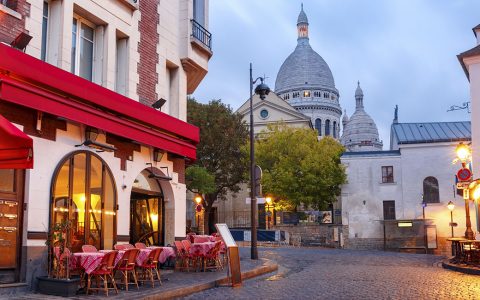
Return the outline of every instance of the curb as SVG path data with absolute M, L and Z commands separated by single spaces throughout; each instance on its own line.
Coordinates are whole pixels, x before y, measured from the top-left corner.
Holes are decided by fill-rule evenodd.
M 161 294 L 151 295 L 142 298 L 146 300 L 171 299 L 182 297 L 209 289 L 224 285 L 229 283 L 229 277 L 223 277 L 223 278 L 208 282 L 204 283 L 200 283 L 192 286 L 187 287 L 183 287 L 172 290 L 161 292 Z M 247 271 L 241 273 L 242 277 L 242 281 L 263 275 L 278 270 L 278 265 L 273 263 L 269 263 L 260 267 Z
M 459 265 L 450 263 L 448 260 L 444 260 L 443 262 L 442 260 L 442 267 L 450 270 L 467 274 L 474 275 L 480 275 L 480 268 L 464 265 Z

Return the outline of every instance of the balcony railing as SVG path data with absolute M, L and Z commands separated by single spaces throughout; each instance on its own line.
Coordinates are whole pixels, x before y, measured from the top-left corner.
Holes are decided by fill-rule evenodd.
M 211 50 L 211 42 L 212 34 L 199 23 L 193 19 L 191 19 L 192 29 L 192 36 L 204 45 L 210 50 Z

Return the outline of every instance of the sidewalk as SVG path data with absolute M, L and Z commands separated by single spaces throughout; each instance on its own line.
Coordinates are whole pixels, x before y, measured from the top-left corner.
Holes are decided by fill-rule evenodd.
M 149 283 L 142 285 L 138 291 L 130 285 L 128 293 L 124 290 L 120 290 L 117 296 L 114 291 L 109 291 L 109 297 L 117 299 L 146 299 L 150 300 L 157 299 L 170 299 L 184 296 L 215 287 L 215 286 L 228 284 L 226 269 L 222 271 L 212 272 L 175 272 L 171 270 L 161 270 L 162 286 L 155 285 L 152 289 Z M 272 272 L 278 269 L 278 265 L 268 259 L 251 260 L 249 256 L 249 248 L 240 248 L 242 278 L 244 280 Z M 23 294 L 15 296 L 16 299 L 41 299 L 56 300 L 65 298 L 33 293 Z M 89 299 L 109 299 L 102 293 L 97 294 L 79 295 L 69 298 L 82 300 Z

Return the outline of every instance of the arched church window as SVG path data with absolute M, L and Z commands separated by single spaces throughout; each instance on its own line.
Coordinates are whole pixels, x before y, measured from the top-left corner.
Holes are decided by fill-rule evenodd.
M 337 129 L 337 124 L 335 120 L 333 123 L 333 137 L 336 138 L 337 136 L 336 137 Z
M 325 136 L 329 136 L 330 134 L 330 120 L 326 120 L 325 125 Z
M 440 202 L 439 195 L 439 186 L 438 181 L 435 177 L 429 176 L 424 179 L 423 184 L 423 200 L 427 203 L 438 203 Z
M 310 97 L 310 91 L 304 91 L 304 97 Z
M 112 249 L 116 238 L 116 207 L 117 199 L 115 183 L 112 173 L 104 161 L 94 153 L 86 151 L 76 151 L 61 161 L 54 174 L 52 182 L 51 226 L 70 220 L 72 229 L 67 232 L 66 240 L 70 243 L 72 252 L 79 252 L 84 244 L 94 245 L 97 249 Z
M 319 137 L 320 136 L 322 135 L 321 128 L 321 119 L 318 119 L 318 117 L 315 121 L 315 128 L 318 132 Z

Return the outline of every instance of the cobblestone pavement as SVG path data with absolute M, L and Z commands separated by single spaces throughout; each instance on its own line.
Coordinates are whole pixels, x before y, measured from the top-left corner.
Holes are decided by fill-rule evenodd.
M 277 273 L 255 278 L 244 282 L 243 287 L 237 288 L 221 287 L 194 294 L 184 299 L 329 299 L 480 299 L 480 276 L 468 275 L 443 269 L 440 262 L 444 257 L 421 254 L 411 254 L 375 251 L 358 251 L 316 248 L 261 248 L 258 256 L 271 258 L 279 264 L 279 269 Z

